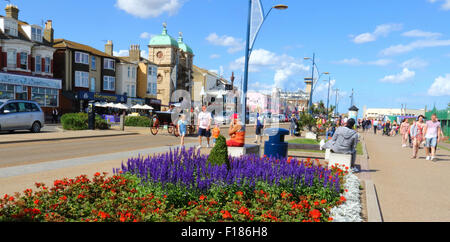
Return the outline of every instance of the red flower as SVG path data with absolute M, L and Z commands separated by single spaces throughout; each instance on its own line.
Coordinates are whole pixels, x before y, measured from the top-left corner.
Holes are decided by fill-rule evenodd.
M 242 191 L 238 191 L 237 193 L 236 191 L 236 195 L 241 196 L 239 197 L 243 196 L 243 192 Z
M 125 222 L 126 220 L 127 219 L 123 216 L 120 217 L 120 222 Z
M 61 197 L 58 199 L 65 201 L 67 200 L 67 197 L 65 195 Z
M 223 214 L 222 217 L 224 219 L 229 219 L 227 218 L 231 219 L 232 217 L 230 213 L 231 212 L 224 210 L 226 211 L 222 210 L 221 213 Z
M 205 200 L 207 197 L 208 196 L 202 195 L 199 197 L 199 200 Z
M 100 176 L 100 173 L 98 172 L 94 174 L 95 177 Z
M 313 219 L 315 219 L 320 218 L 322 214 L 321 213 L 319 210 L 315 209 L 309 212 L 309 213 Z
M 37 198 L 34 202 L 34 204 L 38 205 L 39 204 L 39 200 Z
M 343 196 L 341 196 L 340 199 L 341 202 L 345 202 L 346 200 L 347 199 Z

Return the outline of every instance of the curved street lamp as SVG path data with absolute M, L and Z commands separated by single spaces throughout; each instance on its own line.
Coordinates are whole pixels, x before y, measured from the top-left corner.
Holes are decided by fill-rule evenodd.
M 241 119 L 245 128 L 247 121 L 246 115 L 247 111 L 247 97 L 248 79 L 248 75 L 249 61 L 254 43 L 263 24 L 267 18 L 270 13 L 272 9 L 285 10 L 289 7 L 286 5 L 280 4 L 272 6 L 268 12 L 262 17 L 262 21 L 255 32 L 255 34 L 250 41 L 251 22 L 253 2 L 258 1 L 261 7 L 261 11 L 263 12 L 262 7 L 261 0 L 250 0 L 249 1 L 248 20 L 246 41 L 245 56 L 244 79 L 242 83 L 242 89 L 241 104 L 242 108 L 241 112 Z

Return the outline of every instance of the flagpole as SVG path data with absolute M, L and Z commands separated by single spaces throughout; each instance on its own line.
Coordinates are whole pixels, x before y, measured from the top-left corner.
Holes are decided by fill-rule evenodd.
M 246 115 L 247 96 L 248 76 L 249 54 L 250 28 L 251 22 L 251 18 L 252 0 L 249 0 L 248 18 L 247 27 L 246 45 L 245 54 L 244 79 L 242 85 L 241 106 L 242 104 L 241 111 L 241 115 L 240 120 L 243 122 L 244 128 L 247 122 Z

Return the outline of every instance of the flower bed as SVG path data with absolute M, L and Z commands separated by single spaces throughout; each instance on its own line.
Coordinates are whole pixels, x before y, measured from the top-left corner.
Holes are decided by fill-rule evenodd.
M 110 177 L 97 173 L 91 181 L 85 175 L 72 179 L 56 180 L 51 189 L 42 184 L 35 184 L 39 191 L 34 192 L 30 189 L 25 190 L 23 196 L 17 194 L 13 197 L 6 195 L 0 202 L 0 221 L 137 221 L 180 222 L 203 221 L 208 222 L 223 221 L 246 222 L 250 221 L 319 222 L 332 221 L 331 210 L 335 207 L 343 204 L 347 198 L 340 196 L 344 189 L 342 182 L 346 172 L 338 169 L 329 170 L 319 166 L 315 166 L 311 160 L 301 161 L 289 158 L 282 160 L 246 156 L 239 158 L 230 158 L 230 170 L 225 164 L 221 166 L 208 164 L 206 156 L 190 150 L 181 149 L 153 157 L 141 157 L 130 159 L 119 169 L 114 169 L 114 175 Z

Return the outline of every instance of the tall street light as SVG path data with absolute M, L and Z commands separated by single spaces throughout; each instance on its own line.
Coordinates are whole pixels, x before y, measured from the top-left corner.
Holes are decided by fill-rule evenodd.
M 330 92 L 331 80 L 331 76 L 329 72 L 325 72 L 322 74 L 328 75 L 329 78 L 328 83 L 328 88 L 327 103 L 327 121 L 329 118 L 329 102 Z
M 313 57 L 312 58 L 308 57 L 304 57 L 304 60 L 311 60 L 312 62 L 312 74 L 311 78 L 305 78 L 305 80 L 310 81 L 312 82 L 310 94 L 308 107 L 309 109 L 309 113 L 312 114 L 312 109 L 311 111 L 312 104 L 313 94 L 315 87 L 315 85 L 318 83 L 314 81 L 314 75 L 316 68 L 319 75 L 317 79 L 318 80 L 320 80 L 321 76 L 325 73 L 320 74 L 320 73 L 318 70 L 318 68 L 315 61 L 315 53 L 313 53 Z
M 244 79 L 242 85 L 242 90 L 241 103 L 242 107 L 241 114 L 241 120 L 243 120 L 244 128 L 247 120 L 246 116 L 247 104 L 248 75 L 249 61 L 254 43 L 263 23 L 264 23 L 270 13 L 272 9 L 282 10 L 286 10 L 289 6 L 281 4 L 273 6 L 267 13 L 265 16 L 263 16 L 264 12 L 262 8 L 261 0 L 249 0 L 248 19 L 247 30 L 246 43 L 245 56 Z M 251 39 L 250 35 L 252 23 L 252 11 L 254 2 L 257 5 L 259 12 L 255 12 L 255 14 L 259 14 L 262 19 L 256 28 L 256 31 L 252 31 L 253 34 Z

